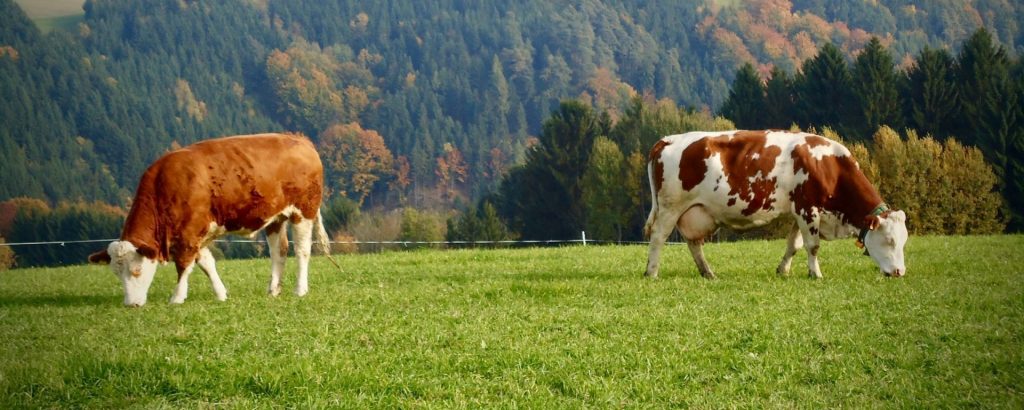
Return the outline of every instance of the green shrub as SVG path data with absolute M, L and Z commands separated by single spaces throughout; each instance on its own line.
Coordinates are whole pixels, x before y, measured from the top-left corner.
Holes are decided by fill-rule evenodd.
M 417 242 L 439 242 L 444 240 L 445 234 L 445 218 L 440 213 L 425 211 L 419 211 L 414 208 L 405 208 L 402 215 L 400 234 L 398 240 L 402 241 Z M 440 247 L 438 246 L 430 243 L 430 247 Z
M 445 241 L 504 241 L 514 239 L 514 237 L 498 216 L 496 209 L 490 202 L 483 201 L 479 209 L 472 207 L 456 217 L 449 218 L 447 222 L 447 231 L 445 237 Z M 475 244 L 452 244 L 451 247 L 475 247 Z M 496 244 L 489 244 L 486 246 L 496 246 Z
M 0 270 L 6 270 L 14 266 L 14 254 L 10 246 L 6 246 L 4 245 L 6 242 L 2 236 L 0 236 Z
M 908 229 L 915 234 L 981 234 L 1002 232 L 1006 225 L 998 213 L 1003 201 L 997 189 L 998 178 L 978 148 L 963 146 L 951 137 L 941 144 L 930 137 L 920 138 L 915 131 L 907 131 L 905 139 L 889 127 L 882 127 L 874 134 L 874 143 L 868 156 L 861 150 L 851 149 L 854 153 L 869 179 L 873 181 L 887 203 L 892 207 L 905 210 L 908 215 Z

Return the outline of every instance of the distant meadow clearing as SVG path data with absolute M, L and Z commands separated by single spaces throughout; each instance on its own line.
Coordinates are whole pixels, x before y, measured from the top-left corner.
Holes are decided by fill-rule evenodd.
M 30 18 L 37 24 L 41 31 L 48 32 L 56 28 L 72 28 L 84 20 L 84 12 L 83 7 L 85 0 L 14 0 Z
M 336 256 L 344 271 L 337 271 L 322 256 L 313 259 L 310 295 L 300 299 L 293 295 L 295 261 L 290 257 L 283 296 L 271 298 L 265 294 L 269 272 L 268 259 L 223 261 L 219 266 L 230 300 L 217 303 L 204 274 L 192 274 L 190 296 L 183 306 L 167 305 L 176 278 L 172 264 L 160 268 L 147 305 L 139 310 L 122 307 L 120 285 L 106 265 L 0 271 L 0 408 L 172 408 L 213 407 L 471 408 L 515 407 L 538 408 L 673 407 L 730 408 L 1024 407 L 1024 235 L 967 237 L 912 237 L 907 248 L 908 277 L 888 280 L 849 240 L 824 243 L 822 254 L 823 281 L 806 278 L 805 253 L 798 254 L 789 278 L 773 274 L 784 247 L 782 240 L 711 244 L 704 249 L 719 278 L 713 282 L 700 278 L 684 245 L 666 247 L 660 280 L 643 279 L 646 246 L 569 246 L 557 248 L 434 250 Z

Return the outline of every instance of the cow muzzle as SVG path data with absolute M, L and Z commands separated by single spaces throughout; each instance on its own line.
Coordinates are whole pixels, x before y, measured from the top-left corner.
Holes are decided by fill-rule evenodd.
M 145 297 L 141 298 L 142 299 L 125 297 L 124 302 L 124 306 L 131 308 L 137 308 L 141 307 L 145 305 L 147 301 Z
M 891 277 L 898 278 L 903 277 L 906 273 L 905 269 L 894 269 L 893 271 L 887 272 L 882 271 L 886 277 Z

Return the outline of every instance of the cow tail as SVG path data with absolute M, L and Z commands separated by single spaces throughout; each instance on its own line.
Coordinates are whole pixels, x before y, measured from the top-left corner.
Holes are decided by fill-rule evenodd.
M 659 207 L 658 202 L 657 192 L 655 192 L 655 186 L 653 178 L 653 160 L 647 163 L 647 168 L 648 180 L 652 198 L 652 207 L 645 224 L 643 232 L 645 238 L 650 238 L 651 233 Z
M 330 241 L 323 222 L 323 218 L 321 213 L 318 209 L 314 222 L 314 234 L 322 252 L 336 268 L 341 269 L 340 265 L 330 256 Z

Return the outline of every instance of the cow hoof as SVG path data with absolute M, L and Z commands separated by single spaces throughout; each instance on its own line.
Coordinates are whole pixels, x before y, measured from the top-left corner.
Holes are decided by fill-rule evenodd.
M 225 294 L 223 295 L 217 295 L 216 298 L 219 301 L 223 302 L 227 300 L 227 295 Z
M 281 292 L 281 288 L 279 287 L 275 288 L 273 288 L 268 291 L 268 294 L 273 297 L 275 297 L 279 296 Z
M 819 273 L 813 272 L 809 272 L 808 277 L 811 279 L 816 279 L 814 280 L 822 279 L 822 275 Z
M 179 305 L 184 303 L 185 299 L 186 298 L 178 298 L 172 297 L 169 301 L 170 305 L 171 304 Z
M 308 294 L 308 290 L 296 290 L 295 294 L 299 297 L 302 297 Z
M 716 277 L 714 273 L 709 269 L 700 269 L 699 267 L 698 271 L 704 279 L 712 280 L 716 279 Z
M 645 272 L 643 275 L 644 278 L 653 279 L 651 280 L 658 279 L 658 274 L 657 272 L 653 273 L 649 272 Z

